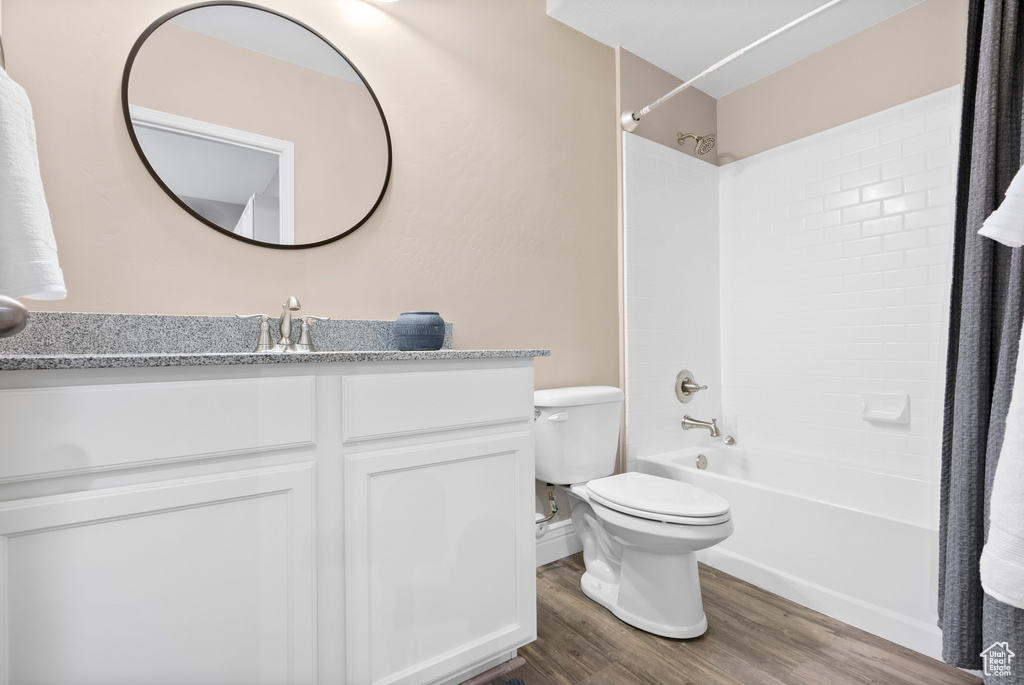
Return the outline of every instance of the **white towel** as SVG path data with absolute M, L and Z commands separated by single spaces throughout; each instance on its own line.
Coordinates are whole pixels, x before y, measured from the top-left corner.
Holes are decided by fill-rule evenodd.
M 38 160 L 34 122 L 28 97 L 23 88 L 14 82 L 4 70 L 0 68 L 0 294 L 11 297 L 44 300 L 63 299 L 66 295 L 63 274 L 58 262 L 56 245 L 43 189 Z
M 1008 187 L 1004 199 L 997 209 L 985 220 L 978 233 L 983 236 L 988 237 L 1008 246 L 1015 248 L 1024 245 L 1024 167 L 1017 173 Z
M 995 474 L 990 502 L 990 523 L 988 536 L 980 561 L 981 583 L 986 593 L 1003 603 L 1024 609 L 1024 345 L 1022 345 L 1015 373 L 1014 387 L 1008 414 L 1004 440 Z

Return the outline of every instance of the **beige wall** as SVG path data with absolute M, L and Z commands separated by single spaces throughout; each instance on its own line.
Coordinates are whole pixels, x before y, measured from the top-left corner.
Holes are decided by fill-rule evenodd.
M 834 127 L 962 82 L 964 68 L 967 0 L 927 0 L 913 7 L 718 100 L 719 162 L 725 164 Z
M 345 52 L 371 83 L 389 120 L 395 151 L 392 182 L 381 208 L 362 228 L 336 243 L 316 249 L 289 251 L 251 246 L 222 235 L 184 214 L 154 183 L 135 154 L 124 127 L 119 100 L 121 70 L 133 41 L 157 16 L 180 5 L 180 0 L 106 0 L 3 0 L 4 39 L 9 73 L 28 90 L 36 115 L 41 165 L 69 295 L 67 301 L 28 304 L 34 308 L 68 311 L 229 315 L 235 312 L 274 311 L 287 295 L 297 295 L 309 313 L 345 318 L 391 319 L 404 310 L 437 310 L 454 323 L 458 348 L 549 347 L 553 357 L 537 361 L 537 387 L 583 384 L 618 384 L 616 141 L 614 51 L 547 17 L 543 0 L 437 0 L 380 5 L 353 0 L 263 0 L 263 4 L 310 24 Z
M 714 98 L 692 86 L 643 117 L 634 134 L 680 150 L 694 157 L 695 140 L 690 137 L 680 146 L 677 142 L 677 133 L 694 133 L 701 136 L 717 132 L 717 104 Z M 618 59 L 620 106 L 621 110 L 636 111 L 658 99 L 682 83 L 678 78 L 620 47 L 617 51 Z M 718 152 L 714 149 L 707 154 L 698 158 L 716 165 Z
M 384 128 L 370 95 L 363 85 L 338 79 L 286 61 L 255 52 L 172 23 L 166 23 L 149 36 L 133 63 L 129 92 L 129 103 L 202 121 L 293 142 L 295 154 L 295 244 L 323 241 L 357 224 L 377 201 L 386 172 L 387 146 Z

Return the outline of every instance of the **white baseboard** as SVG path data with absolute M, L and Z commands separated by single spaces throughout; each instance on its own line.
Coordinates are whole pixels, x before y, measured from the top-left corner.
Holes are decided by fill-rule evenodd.
M 698 559 L 708 565 L 796 603 L 941 661 L 941 633 L 935 625 L 895 612 L 805 580 L 749 559 L 718 548 L 709 548 L 698 553 Z
M 574 530 L 571 519 L 565 519 L 549 525 L 545 534 L 537 540 L 536 563 L 538 567 L 576 553 L 582 551 L 582 545 Z

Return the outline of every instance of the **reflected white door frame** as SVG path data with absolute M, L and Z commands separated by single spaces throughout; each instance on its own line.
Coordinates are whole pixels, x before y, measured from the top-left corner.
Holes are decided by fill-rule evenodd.
M 140 106 L 129 106 L 133 126 L 229 145 L 251 149 L 272 154 L 278 156 L 280 208 L 279 244 L 292 246 L 295 242 L 294 221 L 294 143 L 287 141 Z

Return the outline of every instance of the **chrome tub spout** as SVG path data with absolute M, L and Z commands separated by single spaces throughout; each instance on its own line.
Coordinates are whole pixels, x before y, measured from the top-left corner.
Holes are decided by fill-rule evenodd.
M 685 415 L 682 420 L 681 425 L 684 430 L 688 430 L 698 428 L 708 429 L 712 438 L 720 436 L 720 432 L 718 427 L 717 422 L 714 418 L 709 421 L 705 421 Z

